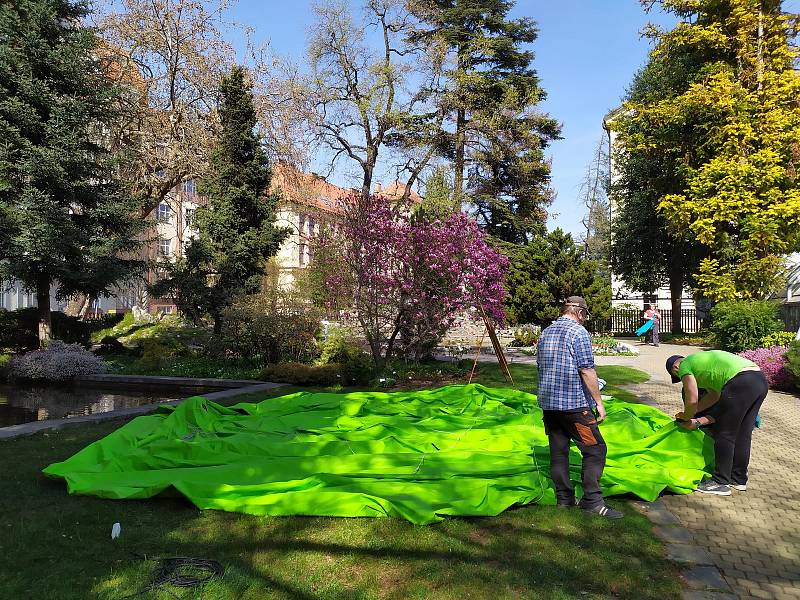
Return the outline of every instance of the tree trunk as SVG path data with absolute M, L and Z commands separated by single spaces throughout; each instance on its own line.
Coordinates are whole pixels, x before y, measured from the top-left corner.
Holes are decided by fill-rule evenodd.
M 222 318 L 220 314 L 214 314 L 213 317 L 214 322 L 213 329 L 213 333 L 215 334 L 219 334 L 221 333 L 222 323 Z
M 50 281 L 48 277 L 44 275 L 39 275 L 36 286 L 36 297 L 39 316 L 38 331 L 39 344 L 40 348 L 45 348 L 51 340 L 52 335 L 52 331 L 50 307 Z
M 460 207 L 462 200 L 464 176 L 465 150 L 465 139 L 466 117 L 464 108 L 459 108 L 457 112 L 455 149 L 454 164 L 454 194 L 455 204 Z
M 675 334 L 682 333 L 681 318 L 681 313 L 683 286 L 683 277 L 677 273 L 669 273 L 669 284 L 671 300 L 671 332 Z

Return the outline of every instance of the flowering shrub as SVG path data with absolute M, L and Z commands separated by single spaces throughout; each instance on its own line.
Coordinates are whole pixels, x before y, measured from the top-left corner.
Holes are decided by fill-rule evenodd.
M 376 197 L 360 198 L 349 202 L 340 226 L 334 231 L 323 232 L 317 239 L 318 245 L 312 265 L 312 279 L 317 281 L 317 296 L 328 308 L 349 311 L 361 325 L 376 365 L 396 354 L 419 359 L 430 355 L 458 314 L 474 307 L 473 315 L 480 320 L 482 311 L 496 322 L 502 323 L 505 317 L 503 305 L 505 294 L 503 282 L 509 261 L 489 245 L 475 221 L 461 212 L 442 220 L 430 220 L 412 215 L 407 207 Z
M 788 362 L 787 357 L 787 348 L 782 346 L 775 346 L 768 348 L 759 348 L 752 350 L 747 350 L 739 353 L 739 355 L 752 361 L 758 365 L 767 378 L 770 387 L 781 390 L 787 390 L 792 389 L 795 381 L 794 377 L 787 367 Z
M 10 379 L 61 381 L 69 380 L 79 375 L 88 375 L 106 372 L 106 366 L 101 358 L 88 351 L 78 344 L 68 344 L 54 339 L 46 349 L 32 351 L 12 359 L 9 364 L 9 375 Z

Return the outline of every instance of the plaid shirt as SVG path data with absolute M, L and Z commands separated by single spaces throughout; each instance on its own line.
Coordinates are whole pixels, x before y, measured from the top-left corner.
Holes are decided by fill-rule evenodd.
M 579 373 L 579 369 L 595 367 L 590 337 L 586 329 L 575 320 L 562 316 L 556 320 L 542 332 L 538 342 L 537 360 L 538 368 L 538 400 L 540 407 L 544 410 L 568 411 L 587 407 L 594 408 L 595 404 Z

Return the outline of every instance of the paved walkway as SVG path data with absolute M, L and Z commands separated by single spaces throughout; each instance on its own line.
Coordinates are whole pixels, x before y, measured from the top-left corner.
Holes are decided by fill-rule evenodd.
M 665 496 L 663 502 L 693 535 L 697 544 L 706 549 L 731 588 L 741 598 L 800 599 L 800 473 L 800 399 L 796 396 L 771 391 L 761 410 L 762 428 L 754 430 L 748 491 L 727 498 L 698 494 Z M 639 357 L 596 357 L 596 363 L 628 365 L 650 373 L 651 381 L 627 388 L 648 403 L 670 414 L 681 410 L 680 385 L 671 385 L 664 366 L 667 357 L 673 354 L 689 354 L 701 349 L 663 344 L 659 347 L 638 346 L 642 353 Z

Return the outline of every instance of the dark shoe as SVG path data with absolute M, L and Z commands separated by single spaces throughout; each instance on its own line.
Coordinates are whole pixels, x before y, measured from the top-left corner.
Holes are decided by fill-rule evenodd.
M 731 484 L 730 487 L 734 490 L 742 492 L 746 491 L 747 487 L 747 484 Z
M 617 519 L 625 517 L 623 513 L 612 508 L 604 504 L 601 504 L 591 508 L 582 508 L 583 511 L 601 516 L 606 518 L 613 519 Z
M 573 498 L 571 502 L 565 502 L 557 501 L 556 507 L 560 509 L 567 509 L 576 507 L 578 504 L 578 500 Z
M 712 479 L 701 483 L 696 489 L 696 491 L 703 493 L 724 496 L 731 496 L 731 491 L 730 486 L 726 484 L 722 484 L 717 482 Z

